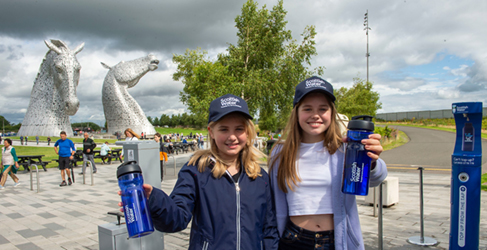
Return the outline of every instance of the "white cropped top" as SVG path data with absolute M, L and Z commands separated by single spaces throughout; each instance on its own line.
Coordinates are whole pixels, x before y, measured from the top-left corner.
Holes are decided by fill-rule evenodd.
M 315 143 L 301 143 L 298 154 L 298 160 L 296 160 L 298 175 L 302 180 L 294 188 L 294 193 L 290 189 L 286 194 L 290 216 L 324 214 L 333 214 L 332 205 L 332 181 L 330 167 L 330 155 L 328 151 L 323 145 L 323 141 Z

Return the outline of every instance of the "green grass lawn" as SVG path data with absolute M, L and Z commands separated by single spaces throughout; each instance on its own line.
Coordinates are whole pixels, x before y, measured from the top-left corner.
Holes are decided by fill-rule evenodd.
M 15 148 L 17 155 L 44 155 L 42 158 L 43 161 L 51 161 L 47 166 L 47 168 L 58 168 L 58 163 L 54 160 L 57 160 L 59 157 L 55 152 L 53 147 L 43 147 L 25 146 L 21 146 L 15 145 Z M 95 163 L 99 164 L 103 163 L 101 159 L 96 159 L 95 157 Z M 21 165 L 20 170 L 23 170 L 23 167 Z M 99 150 L 100 148 L 98 147 L 94 150 Z M 42 169 L 39 165 L 38 168 Z
M 382 143 L 383 149 L 384 151 L 392 149 L 400 146 L 405 144 L 410 141 L 409 140 L 408 136 L 403 132 L 401 131 L 400 130 L 396 140 L 389 140 Z
M 401 126 L 416 127 L 421 128 L 434 129 L 438 130 L 451 132 L 456 133 L 456 129 L 437 126 L 430 126 L 411 124 L 397 123 L 391 122 L 392 123 L 379 122 L 375 123 L 378 124 L 385 125 L 392 126 L 390 125 Z M 481 138 L 487 139 L 487 133 L 483 132 L 481 132 Z
M 118 140 L 114 139 L 94 139 L 95 143 L 100 144 L 106 142 L 104 141 L 108 141 L 111 144 L 113 144 Z M 75 143 L 82 143 L 82 142 L 84 138 L 82 137 L 73 137 L 69 138 L 71 140 Z M 29 136 L 28 139 L 28 144 L 33 145 L 36 143 L 35 136 Z M 47 144 L 47 136 L 39 136 L 39 141 L 42 142 L 46 142 Z M 51 143 L 52 145 L 61 137 L 51 137 Z M 9 138 L 13 140 L 20 140 L 20 137 L 18 136 L 9 136 L 11 137 L 6 137 L 4 138 Z M 24 142 L 25 144 L 25 139 Z
M 485 174 L 483 174 L 481 178 L 481 188 L 483 191 L 487 191 L 487 173 Z

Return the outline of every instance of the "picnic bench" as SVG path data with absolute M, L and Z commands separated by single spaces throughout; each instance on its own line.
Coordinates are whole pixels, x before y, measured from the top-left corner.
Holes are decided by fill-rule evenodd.
M 18 164 L 22 166 L 23 166 L 25 171 L 30 171 L 29 165 L 30 166 L 31 164 L 35 164 L 43 167 L 44 171 L 47 171 L 46 165 L 50 163 L 50 161 L 43 161 L 42 158 L 45 155 L 18 155 Z
M 105 159 L 107 159 L 109 161 L 106 163 L 111 164 L 112 159 L 113 160 L 119 160 L 121 164 L 122 162 L 121 158 L 120 160 L 120 155 L 122 151 L 122 149 L 118 148 L 120 149 L 114 149 L 110 151 L 109 152 L 107 155 L 103 156 L 100 155 L 100 150 L 94 150 L 94 158 L 98 159 L 98 158 L 102 160 L 103 164 L 105 164 Z

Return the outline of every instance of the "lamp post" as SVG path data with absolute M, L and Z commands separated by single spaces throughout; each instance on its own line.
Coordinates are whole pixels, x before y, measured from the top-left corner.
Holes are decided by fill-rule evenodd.
M 368 26 L 368 9 L 365 14 L 364 21 L 364 26 L 365 26 L 364 30 L 366 31 L 367 41 L 367 50 L 366 54 L 367 62 L 367 82 L 369 82 L 369 59 L 370 55 L 369 50 L 369 44 L 368 31 L 372 29 Z

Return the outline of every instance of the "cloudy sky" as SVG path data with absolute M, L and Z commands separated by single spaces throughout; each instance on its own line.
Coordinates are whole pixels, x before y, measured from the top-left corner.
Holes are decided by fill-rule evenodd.
M 172 76 L 177 66 L 172 63 L 172 54 L 182 54 L 187 48 L 192 49 L 199 47 L 209 52 L 210 57 L 215 58 L 218 53 L 224 53 L 229 43 L 236 44 L 235 17 L 240 14 L 244 0 L 230 0 L 226 1 L 206 0 L 202 1 L 190 0 L 171 1 L 163 0 L 103 0 L 64 1 L 44 0 L 33 1 L 1 0 L 0 6 L 0 114 L 15 124 L 22 121 L 29 103 L 31 90 L 41 62 L 48 50 L 43 41 L 50 39 L 62 39 L 72 50 L 84 41 L 84 49 L 76 56 L 82 67 L 79 85 L 77 90 L 80 106 L 77 114 L 71 117 L 71 122 L 91 121 L 100 124 L 104 123 L 101 89 L 107 70 L 101 66 L 100 62 L 111 65 L 145 56 L 152 52 L 160 61 L 159 68 L 143 77 L 137 85 L 129 90 L 148 116 L 170 115 L 185 112 L 186 108 L 179 100 L 179 93 L 183 87 L 182 83 L 173 81 Z M 331 82 L 335 88 L 350 87 L 354 77 L 366 78 L 366 35 L 363 29 L 364 13 L 369 11 L 369 25 L 372 29 L 369 33 L 369 78 L 380 97 L 382 108 L 379 113 L 388 112 L 445 109 L 451 108 L 451 102 L 472 101 L 487 102 L 487 17 L 487 1 L 477 0 L 456 1 L 450 0 L 371 0 L 367 1 L 335 0 L 284 0 L 284 6 L 287 11 L 287 27 L 298 41 L 306 25 L 315 25 L 317 33 L 316 44 L 318 55 L 314 57 L 312 67 L 322 66 L 326 67 L 323 77 Z M 276 4 L 277 0 L 260 0 L 259 6 L 267 5 L 269 9 Z

